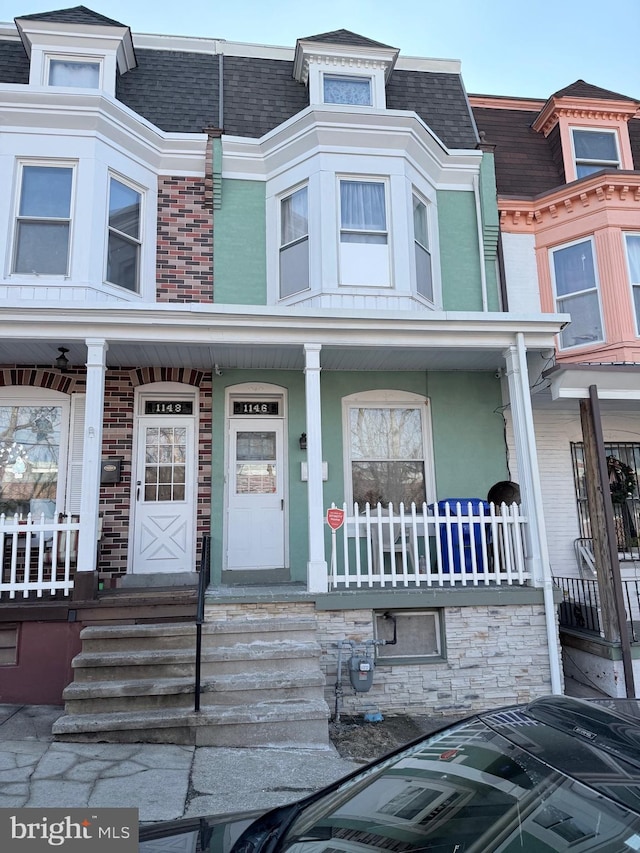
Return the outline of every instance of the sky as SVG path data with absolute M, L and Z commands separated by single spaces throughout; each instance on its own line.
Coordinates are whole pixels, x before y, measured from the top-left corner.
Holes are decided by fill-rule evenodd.
M 640 61 L 636 40 L 640 27 L 640 0 L 616 0 L 607 13 L 600 0 L 437 0 L 326 0 L 314 3 L 291 0 L 234 0 L 79 0 L 0 0 L 0 21 L 10 21 L 17 16 L 83 4 L 130 27 L 133 32 L 199 36 L 260 44 L 294 46 L 297 38 L 344 28 L 400 49 L 402 55 L 461 60 L 464 83 L 470 93 L 544 98 L 578 79 L 640 100 Z

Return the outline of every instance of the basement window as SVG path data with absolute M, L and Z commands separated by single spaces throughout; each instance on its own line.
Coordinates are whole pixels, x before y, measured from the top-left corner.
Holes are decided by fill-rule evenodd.
M 0 626 L 0 666 L 13 666 L 17 665 L 18 641 L 18 625 L 13 623 L 6 623 Z
M 377 640 L 387 640 L 388 644 L 376 646 L 376 656 L 379 662 L 392 663 L 421 663 L 428 661 L 443 659 L 443 623 L 440 610 L 387 610 L 374 612 L 375 635 Z M 393 645 L 394 629 L 395 628 L 396 641 Z

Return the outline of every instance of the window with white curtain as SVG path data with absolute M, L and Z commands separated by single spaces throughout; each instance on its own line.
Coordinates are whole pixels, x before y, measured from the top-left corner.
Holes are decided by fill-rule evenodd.
M 328 104 L 342 104 L 362 106 L 370 106 L 372 102 L 371 95 L 371 79 L 367 77 L 324 75 L 323 80 L 323 94 L 324 102 Z
M 640 335 L 640 234 L 625 234 L 625 240 L 630 282 L 631 284 L 635 312 L 637 333 Z
M 343 179 L 339 181 L 340 193 L 340 283 L 344 285 L 377 286 L 390 284 L 387 213 L 387 184 L 383 181 L 376 181 Z
M 309 253 L 308 214 L 308 190 L 306 186 L 299 189 L 282 199 L 281 204 L 280 265 L 280 298 L 284 298 L 305 290 L 309 288 Z
M 431 258 L 429 247 L 427 207 L 417 196 L 413 194 L 413 211 L 416 281 L 416 287 L 417 293 L 433 302 L 433 284 Z
M 571 314 L 571 322 L 560 334 L 561 349 L 604 341 L 593 240 L 590 238 L 551 250 L 551 269 L 555 291 L 557 311 Z
M 69 255 L 73 178 L 74 170 L 72 166 L 27 164 L 21 166 L 18 204 L 12 272 L 31 275 L 67 275 L 69 270 Z
M 92 89 L 98 89 L 100 77 L 100 62 L 64 59 L 50 59 L 49 66 L 48 85 Z

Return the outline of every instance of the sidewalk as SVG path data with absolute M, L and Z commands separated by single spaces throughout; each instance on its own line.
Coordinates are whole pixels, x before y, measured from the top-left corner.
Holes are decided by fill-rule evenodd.
M 138 807 L 140 823 L 252 809 L 269 808 L 297 799 L 343 776 L 360 765 L 341 759 L 332 747 L 325 750 L 247 749 L 141 744 L 94 744 L 54 742 L 51 732 L 52 723 L 63 713 L 62 707 L 42 706 L 0 705 L 0 807 Z

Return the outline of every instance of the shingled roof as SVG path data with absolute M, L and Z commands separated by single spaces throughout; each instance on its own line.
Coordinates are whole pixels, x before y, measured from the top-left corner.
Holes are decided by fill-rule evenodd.
M 16 16 L 16 20 L 29 20 L 59 23 L 104 26 L 110 26 L 125 27 L 126 25 L 95 12 L 84 6 L 77 6 L 64 9 L 47 12 Z
M 380 47 L 393 50 L 397 49 L 377 41 L 372 40 L 348 30 L 344 29 L 339 29 L 330 32 L 304 37 L 299 41 L 321 42 L 354 46 L 373 47 Z
M 626 100 L 632 102 L 636 102 L 633 98 L 608 90 L 592 85 L 581 79 L 578 80 L 566 87 L 554 93 L 553 97 L 558 98 L 568 96 L 583 98 L 611 100 Z

